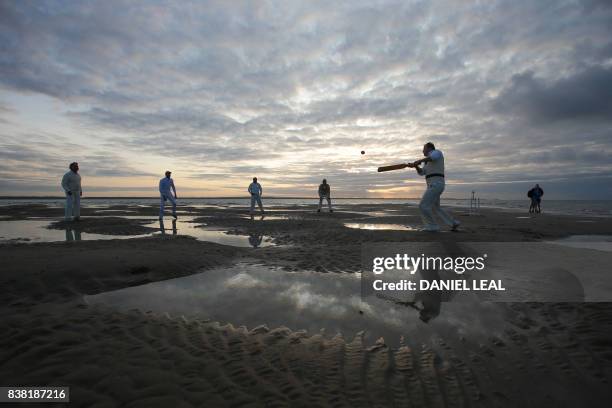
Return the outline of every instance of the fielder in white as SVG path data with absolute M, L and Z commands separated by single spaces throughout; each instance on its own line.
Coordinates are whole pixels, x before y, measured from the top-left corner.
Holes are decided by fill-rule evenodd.
M 330 185 L 328 184 L 326 179 L 323 179 L 318 189 L 319 199 L 319 203 L 317 212 L 321 212 L 322 204 L 324 199 L 326 199 L 328 204 L 329 212 L 331 213 L 333 212 L 330 195 L 331 192 Z
M 172 204 L 172 214 L 175 219 L 177 219 L 176 208 L 176 203 L 177 195 L 175 186 L 173 181 L 171 177 L 171 171 L 165 171 L 165 177 L 161 179 L 159 183 L 160 201 L 160 207 L 159 218 L 160 220 L 164 218 L 165 202 L 169 200 Z M 172 191 L 174 194 L 173 196 Z
M 80 217 L 80 199 L 82 195 L 81 180 L 81 176 L 78 174 L 79 166 L 77 162 L 72 162 L 69 166 L 70 171 L 65 174 L 62 179 L 61 185 L 66 195 L 65 220 L 70 220 L 79 221 Z
M 409 167 L 415 168 L 418 174 L 425 177 L 427 186 L 420 202 L 419 206 L 424 224 L 423 230 L 432 232 L 436 232 L 440 229 L 433 216 L 434 212 L 448 225 L 455 231 L 460 224 L 460 222 L 456 220 L 446 211 L 440 205 L 440 197 L 445 188 L 444 161 L 444 156 L 440 150 L 436 150 L 433 143 L 429 142 L 424 145 L 423 152 L 424 158 L 408 164 Z M 423 164 L 422 168 L 419 166 Z
M 251 195 L 251 201 L 250 208 L 251 220 L 254 216 L 253 213 L 256 201 L 261 211 L 263 220 L 264 215 L 264 211 L 262 203 L 261 198 L 263 191 L 262 186 L 258 182 L 256 177 L 254 177 L 253 182 L 249 185 L 248 190 Z

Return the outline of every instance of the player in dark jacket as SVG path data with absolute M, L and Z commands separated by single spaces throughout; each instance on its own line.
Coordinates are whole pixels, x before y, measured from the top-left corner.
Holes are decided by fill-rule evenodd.
M 322 207 L 323 199 L 327 199 L 328 207 L 330 212 L 333 212 L 330 195 L 330 185 L 328 184 L 327 183 L 326 179 L 322 179 L 322 184 L 320 184 L 318 189 L 319 199 L 319 204 L 317 212 L 320 212 Z
M 533 188 L 528 191 L 527 195 L 531 200 L 530 208 L 529 209 L 529 213 L 541 213 L 541 199 L 544 193 L 543 189 L 537 183 Z

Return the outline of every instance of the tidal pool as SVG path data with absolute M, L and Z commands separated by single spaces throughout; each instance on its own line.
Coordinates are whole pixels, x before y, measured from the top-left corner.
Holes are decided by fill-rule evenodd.
M 0 220 L 0 242 L 23 242 L 30 243 L 67 241 L 94 240 L 128 239 L 142 237 L 149 235 L 117 235 L 101 234 L 82 232 L 77 223 L 67 225 L 65 229 L 51 229 L 47 228 L 52 221 L 39 219 L 30 219 L 26 220 L 9 220 L 11 221 Z
M 148 225 L 150 227 L 159 227 L 160 231 L 155 234 L 170 235 L 185 235 L 190 236 L 202 241 L 212 242 L 225 245 L 240 247 L 251 247 L 256 248 L 261 247 L 265 247 L 274 245 L 271 237 L 255 233 L 246 235 L 244 234 L 231 234 L 226 230 L 207 228 L 205 223 L 201 224 L 190 222 L 194 217 L 180 218 L 177 220 L 167 219 L 164 221 L 157 221 Z
M 417 227 L 399 224 L 389 224 L 367 223 L 345 223 L 344 226 L 355 229 L 378 230 L 388 230 L 411 231 L 418 231 Z
M 258 234 L 231 234 L 225 230 L 207 229 L 200 224 L 189 222 L 195 217 L 181 217 L 177 220 L 167 219 L 161 222 L 155 217 L 131 216 L 125 216 L 121 218 L 149 221 L 145 226 L 155 228 L 158 232 L 134 235 L 104 234 L 84 232 L 82 223 L 66 223 L 63 229 L 49 229 L 49 225 L 56 220 L 45 219 L 9 220 L 0 220 L 0 243 L 18 242 L 29 243 L 92 240 L 107 240 L 140 238 L 158 234 L 171 236 L 186 235 L 204 241 L 239 247 L 264 247 L 274 245 L 271 237 Z M 95 217 L 84 217 L 83 219 L 90 218 L 103 219 L 110 216 L 99 216 Z
M 277 268 L 241 263 L 230 267 L 220 268 L 185 277 L 142 285 L 85 297 L 85 301 L 90 304 L 104 304 L 120 310 L 136 309 L 217 321 L 251 329 L 264 324 L 271 328 L 284 326 L 294 330 L 306 330 L 312 335 L 324 330 L 327 335 L 343 334 L 347 339 L 364 330 L 366 342 L 372 343 L 382 336 L 388 345 L 398 345 L 402 336 L 407 340 L 425 342 L 432 336 L 476 336 L 485 338 L 494 334 L 502 334 L 503 318 L 499 304 L 482 302 L 471 296 L 458 296 L 447 301 L 428 299 L 420 303 L 402 302 L 374 297 L 361 298 L 360 274 L 347 274 L 308 272 L 287 272 Z

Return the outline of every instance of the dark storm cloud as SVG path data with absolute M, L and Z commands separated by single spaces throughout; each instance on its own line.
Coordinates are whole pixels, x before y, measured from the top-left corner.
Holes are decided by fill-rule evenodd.
M 336 189 L 356 196 L 371 188 L 411 185 L 416 180 L 403 174 L 369 174 L 375 164 L 417 157 L 424 142 L 432 140 L 446 153 L 448 170 L 457 183 L 484 182 L 496 183 L 534 178 L 593 177 L 612 173 L 610 146 L 612 119 L 612 9 L 606 1 L 527 1 L 441 2 L 370 1 L 318 2 L 280 1 L 276 2 L 0 1 L 0 93 L 43 94 L 65 103 L 72 123 L 112 150 L 140 156 L 169 154 L 187 164 L 194 177 L 246 176 L 258 172 L 296 192 L 304 185 L 317 185 L 323 173 L 333 180 Z M 83 146 L 82 160 L 90 157 L 89 171 L 100 176 L 145 175 L 120 157 Z M 9 152 L 16 163 L 55 163 L 45 152 L 54 151 L 52 141 L 22 158 L 16 149 Z M 15 121 L 16 115 L 5 96 L 0 105 L 0 125 Z M 0 142 L 21 144 L 5 136 Z M 365 158 L 357 154 L 362 149 L 369 151 Z M 284 161 L 277 169 L 273 160 Z
M 612 8 L 612 3 L 608 0 L 582 0 L 581 3 L 583 4 L 585 12 L 591 13 Z
M 511 82 L 494 101 L 494 109 L 501 114 L 517 114 L 528 118 L 532 121 L 538 123 L 553 121 L 571 121 L 577 119 L 591 119 L 598 118 L 610 121 L 612 117 L 612 68 L 592 67 L 575 74 L 549 83 L 545 80 L 535 77 L 533 71 L 513 76 Z

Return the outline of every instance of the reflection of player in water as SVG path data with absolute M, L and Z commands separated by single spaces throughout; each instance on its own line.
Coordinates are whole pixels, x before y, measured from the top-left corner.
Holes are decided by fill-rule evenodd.
M 160 227 L 160 231 L 162 235 L 166 235 L 166 231 L 164 223 L 163 218 L 161 218 L 159 219 Z M 172 235 L 177 235 L 177 229 L 176 224 L 177 220 L 175 219 L 173 220 L 172 221 Z
M 415 292 L 412 301 L 400 302 L 395 303 L 411 307 L 419 311 L 419 318 L 426 323 L 440 315 L 441 311 L 441 303 L 451 301 L 457 291 L 447 290 L 424 290 Z M 418 280 L 422 280 L 430 282 L 452 279 L 457 279 L 458 277 L 454 272 L 450 272 L 450 277 L 446 272 L 442 272 L 442 278 L 439 270 L 431 269 L 422 269 L 418 271 L 419 279 L 413 280 L 419 285 Z M 438 256 L 450 256 L 454 257 L 465 256 L 465 254 L 455 242 L 442 242 L 442 247 L 436 251 Z M 468 274 L 464 274 L 460 279 L 471 280 Z
M 65 232 L 66 236 L 66 241 L 81 241 L 81 233 L 80 229 L 76 228 L 69 224 L 66 228 Z
M 249 241 L 250 245 L 254 248 L 257 248 L 262 244 L 263 236 L 264 235 L 251 233 L 250 235 L 249 233 Z
M 442 296 L 439 291 L 433 291 L 421 291 L 417 293 L 414 299 L 415 306 L 419 301 L 422 306 L 419 310 L 419 317 L 422 321 L 426 323 L 440 314 L 441 308 Z
M 449 301 L 452 297 L 452 291 L 425 290 L 416 292 L 412 301 L 407 301 L 403 302 L 399 301 L 395 301 L 395 303 L 404 306 L 409 306 L 419 311 L 419 317 L 423 322 L 427 323 L 432 319 L 436 317 L 440 314 L 442 301 Z M 421 279 L 429 281 L 440 280 L 440 277 L 437 270 L 426 270 L 424 271 L 420 271 Z

